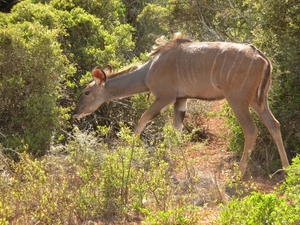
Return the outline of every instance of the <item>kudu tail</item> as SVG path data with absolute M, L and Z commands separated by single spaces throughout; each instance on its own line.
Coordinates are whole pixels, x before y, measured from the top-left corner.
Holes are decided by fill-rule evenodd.
M 267 100 L 267 96 L 271 82 L 271 76 L 272 66 L 270 61 L 263 53 L 258 50 L 257 50 L 262 57 L 267 61 L 267 67 L 264 72 L 263 77 L 258 88 L 257 92 L 258 106 L 261 108 L 263 108 Z

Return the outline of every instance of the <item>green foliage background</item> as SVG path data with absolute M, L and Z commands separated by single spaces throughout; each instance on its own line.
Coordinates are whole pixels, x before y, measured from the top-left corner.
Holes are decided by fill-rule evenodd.
M 18 187 L 19 178 L 4 180 L 1 184 L 2 189 L 9 182 L 11 193 L 1 191 L 0 212 L 6 219 L 0 219 L 0 224 L 6 224 L 16 218 L 29 219 L 21 217 L 24 212 L 44 224 L 55 223 L 67 223 L 63 218 L 68 217 L 72 225 L 72 219 L 81 217 L 85 219 L 94 218 L 98 215 L 102 217 L 118 217 L 117 211 L 123 216 L 128 214 L 128 205 L 144 215 L 151 222 L 159 224 L 163 221 L 172 221 L 179 224 L 192 223 L 198 215 L 185 222 L 186 212 L 195 213 L 195 210 L 184 204 L 174 205 L 174 209 L 165 205 L 168 200 L 161 190 L 170 191 L 168 175 L 170 164 L 166 163 L 166 133 L 172 136 L 164 127 L 165 122 L 171 120 L 172 113 L 170 109 L 151 123 L 143 134 L 142 139 L 147 145 L 137 149 L 144 158 L 137 158 L 132 163 L 131 150 L 126 141 L 121 139 L 127 136 L 123 126 L 133 129 L 139 117 L 153 100 L 151 95 L 143 94 L 129 98 L 106 103 L 96 112 L 78 124 L 71 120 L 71 113 L 82 89 L 91 79 L 90 72 L 93 67 L 109 64 L 116 70 L 133 63 L 147 61 L 147 55 L 157 37 L 164 35 L 168 37 L 179 31 L 197 41 L 226 41 L 250 43 L 262 50 L 273 62 L 273 83 L 269 98 L 270 107 L 281 124 L 283 139 L 290 160 L 300 153 L 300 130 L 298 125 L 300 118 L 300 3 L 296 0 L 208 0 L 148 0 L 144 1 L 126 0 L 23 0 L 14 6 L 10 14 L 0 13 L 0 129 L 1 159 L 8 160 L 14 174 L 19 174 L 29 180 Z M 280 167 L 276 147 L 265 128 L 257 121 L 260 132 L 254 156 L 263 162 L 269 159 L 267 171 L 274 171 Z M 229 149 L 239 153 L 243 145 L 243 135 L 229 108 L 225 106 L 223 114 L 232 132 L 232 137 Z M 49 165 L 41 157 L 54 150 L 59 155 L 69 155 L 76 158 L 64 163 L 66 170 L 62 169 L 57 164 Z M 278 204 L 287 207 L 285 201 L 275 202 L 276 195 L 264 196 L 255 193 L 244 202 L 245 207 L 257 200 L 266 201 L 276 212 Z M 94 146 L 107 153 L 100 154 L 80 145 L 80 140 L 94 140 L 85 133 L 81 134 L 76 127 L 99 138 L 103 144 Z M 147 156 L 142 154 L 145 149 L 158 149 L 161 170 L 154 170 L 159 166 L 142 162 Z M 19 205 L 23 194 L 32 194 L 29 210 L 25 203 L 17 212 L 13 205 L 6 206 L 11 199 Z M 159 214 L 152 208 L 143 207 L 143 197 L 148 196 L 155 197 Z M 147 189 L 150 183 L 142 183 L 150 175 L 138 168 L 153 170 L 152 178 L 148 181 L 157 189 Z M 56 177 L 47 177 L 45 172 L 50 170 L 51 166 L 57 168 L 61 173 Z M 44 216 L 43 210 L 47 211 L 48 215 L 56 215 L 55 210 L 59 204 L 63 213 L 61 217 Z M 34 196 L 40 196 L 45 200 L 36 211 L 31 211 L 39 200 Z M 129 175 L 139 177 L 135 184 L 129 184 Z M 81 192 L 74 193 L 71 185 L 77 182 Z M 285 195 L 289 197 L 294 193 L 287 184 Z M 79 171 L 69 179 L 65 179 L 71 170 Z M 18 159 L 21 163 L 16 165 L 6 158 Z M 111 197 L 104 189 L 112 190 L 115 195 Z M 69 207 L 73 212 L 63 211 L 64 206 Z M 35 172 L 27 175 L 26 168 Z M 30 189 L 35 181 L 37 182 L 34 190 Z M 43 160 L 31 161 L 31 157 Z M 136 171 L 130 169 L 134 163 Z M 51 199 L 58 199 L 49 205 Z M 111 179 L 106 178 L 107 174 L 111 174 Z M 156 176 L 164 178 L 161 182 Z M 55 185 L 48 187 L 50 181 Z M 288 199 L 289 203 L 294 204 L 293 200 Z M 86 161 L 83 156 L 87 157 L 91 161 Z M 113 155 L 108 155 L 113 148 Z M 125 176 L 119 177 L 120 171 Z M 54 187 L 54 192 L 47 192 Z M 98 206 L 99 198 L 102 202 Z
M 1 117 L 0 121 L 1 135 L 1 143 L 8 147 L 17 148 L 21 151 L 26 149 L 36 156 L 44 154 L 49 148 L 51 138 L 56 135 L 55 141 L 61 134 L 60 128 L 71 129 L 69 112 L 83 87 L 90 79 L 90 70 L 96 65 L 110 64 L 116 69 L 137 61 L 141 62 L 145 60 L 144 53 L 149 52 L 156 38 L 162 35 L 168 36 L 178 31 L 198 41 L 223 41 L 246 42 L 256 45 L 272 60 L 274 68 L 273 85 L 270 98 L 271 107 L 282 126 L 282 131 L 288 154 L 291 159 L 298 152 L 300 140 L 300 132 L 297 125 L 299 118 L 299 49 L 299 3 L 295 1 L 261 1 L 243 0 L 217 1 L 170 0 L 161 1 L 149 0 L 140 2 L 127 0 L 100 1 L 92 0 L 85 2 L 79 0 L 67 1 L 52 1 L 24 0 L 14 6 L 10 14 L 0 13 L 1 38 L 0 49 L 1 62 L 0 67 L 0 92 L 3 103 L 0 107 Z M 140 111 L 131 117 L 126 116 L 128 111 L 132 112 L 132 104 L 139 104 L 131 101 L 124 100 L 109 104 L 104 109 L 90 117 L 81 128 L 91 128 L 86 124 L 93 124 L 92 130 L 99 125 L 110 124 L 109 115 L 116 117 L 122 104 L 129 105 L 123 116 L 118 117 L 125 121 L 133 126 L 141 112 Z M 268 135 L 265 131 L 261 133 L 260 142 L 274 147 Z M 244 138 L 238 132 L 236 137 Z M 116 108 L 115 112 L 110 110 Z

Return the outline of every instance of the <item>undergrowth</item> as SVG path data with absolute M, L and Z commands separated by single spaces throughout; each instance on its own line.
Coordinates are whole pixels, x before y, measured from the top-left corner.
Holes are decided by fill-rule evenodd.
M 238 197 L 234 197 L 225 205 L 224 205 L 220 214 L 219 223 L 231 225 L 232 224 L 263 224 L 270 225 L 277 224 L 275 225 L 288 224 L 300 224 L 300 156 L 298 156 L 293 159 L 292 165 L 285 169 L 288 175 L 284 183 L 276 190 L 272 193 L 266 193 L 266 194 L 256 191 L 254 191 L 245 197 L 244 198 Z
M 2 169 L 0 183 L 0 224 L 84 224 L 88 221 L 99 221 L 107 223 L 121 223 L 125 221 L 139 221 L 143 220 L 145 224 L 195 224 L 199 221 L 202 214 L 201 208 L 193 203 L 192 194 L 196 189 L 197 174 L 191 172 L 193 167 L 186 158 L 186 151 L 182 147 L 187 137 L 175 132 L 169 124 L 164 127 L 162 140 L 151 146 L 147 145 L 138 137 L 132 134 L 129 128 L 121 124 L 117 141 L 113 144 L 109 145 L 103 142 L 92 133 L 86 133 L 76 129 L 70 135 L 66 145 L 53 145 L 49 154 L 39 159 L 33 159 L 28 153 L 19 153 L 19 162 L 11 161 L 1 156 L 1 165 Z M 108 132 L 108 128 L 99 126 L 97 131 L 103 135 Z M 173 176 L 174 171 L 180 171 L 184 175 L 180 179 Z M 208 201 L 220 202 L 217 196 Z
M 158 140 L 151 139 L 146 140 L 133 134 L 130 128 L 121 123 L 114 142 L 104 141 L 111 128 L 104 126 L 98 126 L 96 131 L 90 132 L 84 132 L 76 128 L 71 132 L 65 145 L 52 143 L 50 152 L 41 158 L 35 159 L 28 153 L 18 153 L 18 162 L 10 160 L 3 155 L 3 151 L 15 151 L 0 146 L 0 225 L 13 224 L 89 224 L 88 220 L 108 224 L 124 224 L 130 222 L 136 222 L 149 225 L 162 224 L 198 224 L 207 218 L 208 207 L 223 203 L 220 209 L 220 217 L 218 221 L 210 221 L 211 223 L 230 224 L 300 224 L 300 218 L 300 185 L 299 174 L 300 157 L 295 158 L 292 165 L 286 169 L 288 176 L 285 182 L 274 193 L 266 194 L 255 191 L 249 183 L 242 183 L 242 189 L 235 182 L 231 182 L 231 189 L 236 187 L 237 193 L 225 204 L 224 192 L 215 179 L 206 174 L 204 175 L 195 170 L 192 160 L 187 158 L 188 146 L 195 133 L 184 135 L 173 130 L 169 124 L 164 126 Z

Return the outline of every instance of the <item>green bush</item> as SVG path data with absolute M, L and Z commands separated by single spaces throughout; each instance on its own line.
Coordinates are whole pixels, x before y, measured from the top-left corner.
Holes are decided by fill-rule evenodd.
M 243 152 L 244 139 L 244 135 L 242 130 L 235 117 L 232 110 L 228 104 L 229 103 L 225 103 L 223 106 L 221 114 L 225 117 L 225 122 L 230 132 L 231 137 L 229 141 L 229 144 L 227 148 L 241 156 Z
M 160 37 L 161 35 L 168 34 L 169 30 L 168 26 L 169 24 L 168 15 L 169 17 L 169 10 L 165 7 L 155 4 L 150 4 L 146 5 L 138 15 L 136 20 L 137 26 L 139 29 L 137 30 L 138 36 L 135 50 L 139 52 L 149 52 L 153 45 L 156 38 Z
M 0 106 L 1 141 L 6 147 L 17 148 L 21 151 L 26 150 L 36 156 L 41 156 L 49 149 L 51 138 L 54 137 L 54 143 L 63 139 L 58 128 L 69 129 L 70 125 L 68 121 L 70 117 L 69 109 L 82 87 L 80 82 L 82 74 L 85 74 L 97 65 L 109 64 L 118 67 L 127 60 L 128 54 L 134 45 L 131 39 L 132 26 L 126 24 L 122 24 L 118 21 L 112 22 L 119 25 L 113 26 L 108 23 L 103 23 L 103 19 L 88 13 L 73 2 L 68 10 L 58 9 L 55 1 L 43 4 L 33 4 L 34 1 L 25 0 L 16 5 L 8 16 L 0 14 L 1 37 L 0 46 L 0 94 L 5 103 Z M 122 20 L 122 5 L 119 1 L 118 5 L 111 5 L 104 10 L 112 10 L 120 6 L 120 11 L 109 15 L 113 18 Z M 81 4 L 90 9 L 100 3 L 94 2 L 90 5 Z M 67 4 L 65 1 L 60 4 Z M 58 134 L 53 136 L 54 132 Z
M 283 218 L 282 208 L 287 206 L 284 200 L 277 197 L 276 194 L 263 194 L 259 192 L 253 192 L 248 196 L 241 200 L 236 198 L 231 199 L 231 201 L 227 204 L 225 209 L 221 213 L 220 220 L 222 224 L 255 224 L 288 224 Z
M 60 85 L 70 71 L 70 67 L 67 61 L 63 55 L 59 45 L 56 41 L 57 33 L 55 30 L 49 30 L 38 23 L 31 23 L 25 22 L 21 24 L 11 24 L 7 27 L 3 27 L 0 31 L 0 98 L 3 99 L 0 108 L 0 126 L 3 133 L 0 138 L 4 146 L 18 149 L 18 151 L 22 151 L 26 150 L 36 156 L 43 155 L 49 149 L 51 138 L 55 129 L 59 126 L 62 113 L 61 109 L 57 106 L 56 101 L 63 94 Z
M 68 59 L 77 69 L 76 73 L 72 76 L 68 77 L 68 84 L 71 86 L 78 85 L 79 77 L 97 65 L 100 66 L 107 64 L 117 67 L 125 63 L 128 58 L 127 56 L 130 52 L 134 45 L 131 34 L 133 28 L 128 24 L 122 24 L 120 21 L 122 17 L 122 4 L 116 0 L 117 4 L 112 3 L 108 4 L 103 1 L 95 1 L 87 3 L 78 1 L 74 2 L 59 1 L 61 2 L 52 1 L 44 4 L 32 4 L 37 1 L 25 0 L 16 5 L 7 23 L 22 23 L 26 22 L 35 23 L 39 23 L 47 28 L 51 30 L 57 30 L 58 33 L 56 41 L 60 43 L 64 54 Z M 104 19 L 110 17 L 111 21 Z
M 292 165 L 285 169 L 288 175 L 287 179 L 276 192 L 266 194 L 259 192 L 254 192 L 242 199 L 237 198 L 233 198 L 225 205 L 220 214 L 219 222 L 223 224 L 300 224 L 300 197 L 299 199 L 300 181 L 299 176 L 300 156 L 294 158 Z
M 300 155 L 298 155 L 294 158 L 293 158 L 291 166 L 285 168 L 285 170 L 288 176 L 286 178 L 285 182 L 281 185 L 279 190 L 283 195 L 288 203 L 288 208 L 284 209 L 286 216 L 287 220 L 290 221 L 290 224 L 295 224 L 300 223 Z

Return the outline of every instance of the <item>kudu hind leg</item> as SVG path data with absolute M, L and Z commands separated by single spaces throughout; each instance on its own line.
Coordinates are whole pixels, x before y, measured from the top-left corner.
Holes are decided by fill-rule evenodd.
M 240 105 L 238 101 L 231 101 L 227 99 L 229 104 L 231 107 L 237 120 L 243 131 L 245 140 L 244 145 L 244 147 L 242 157 L 239 164 L 239 169 L 241 173 L 242 177 L 244 175 L 246 170 L 247 164 L 254 146 L 255 142 L 258 132 L 258 130 L 253 120 L 249 111 L 249 109 L 244 103 L 240 103 Z
M 187 104 L 187 99 L 183 98 L 185 99 L 176 99 L 176 102 L 174 104 L 174 112 L 173 125 L 176 130 L 181 131 L 183 126 L 183 122 L 185 115 Z
M 149 122 L 157 116 L 169 105 L 175 102 L 175 99 L 171 98 L 157 98 L 144 114 L 143 114 L 138 122 L 138 123 L 135 130 L 135 134 L 141 134 L 148 122 Z
M 277 146 L 281 161 L 282 165 L 282 167 L 286 167 L 289 166 L 289 162 L 286 153 L 283 143 L 280 129 L 280 125 L 278 121 L 277 121 L 272 113 L 269 108 L 266 99 L 265 103 L 262 108 L 259 107 L 256 102 L 251 103 L 251 107 L 258 116 L 260 119 L 262 121 L 269 131 Z

